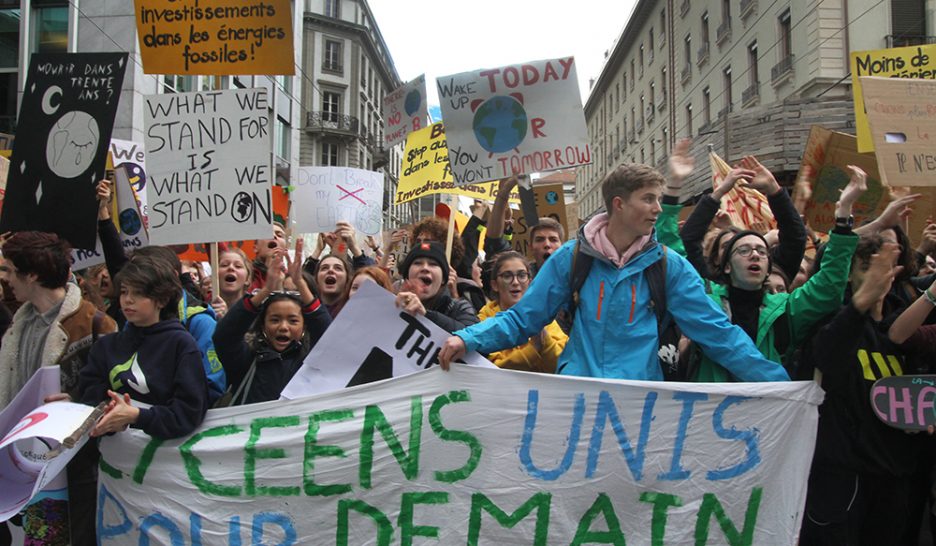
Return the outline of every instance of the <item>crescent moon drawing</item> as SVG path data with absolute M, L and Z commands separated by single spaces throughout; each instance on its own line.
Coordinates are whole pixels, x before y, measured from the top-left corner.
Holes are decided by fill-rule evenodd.
M 42 109 L 45 114 L 50 115 L 54 114 L 58 110 L 60 103 L 53 106 L 52 101 L 56 95 L 61 96 L 63 93 L 63 89 L 55 84 L 47 89 L 42 98 Z

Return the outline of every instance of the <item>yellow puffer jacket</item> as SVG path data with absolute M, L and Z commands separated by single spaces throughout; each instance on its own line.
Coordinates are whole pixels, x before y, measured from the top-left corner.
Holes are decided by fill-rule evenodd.
M 517 347 L 490 353 L 488 357 L 494 364 L 501 368 L 516 370 L 546 373 L 555 373 L 559 356 L 562 352 L 568 340 L 568 336 L 564 333 L 554 320 L 544 328 L 545 333 L 541 350 L 537 349 L 532 341 Z M 481 321 L 495 316 L 501 309 L 496 301 L 491 301 L 481 309 L 478 315 Z

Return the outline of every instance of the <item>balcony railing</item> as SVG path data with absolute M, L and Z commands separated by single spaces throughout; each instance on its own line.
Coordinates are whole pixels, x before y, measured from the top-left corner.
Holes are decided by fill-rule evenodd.
M 731 31 L 730 19 L 724 21 L 718 28 L 716 32 L 716 43 L 721 44 L 730 37 Z
M 725 119 L 730 112 L 732 112 L 732 105 L 729 104 L 729 105 L 721 109 L 718 113 L 717 117 L 720 121 L 721 120 Z
M 742 105 L 746 106 L 756 101 L 759 97 L 759 82 L 756 82 L 742 92 Z
M 792 74 L 793 69 L 794 55 L 789 55 L 774 66 L 771 70 L 771 80 L 774 85 L 779 84 Z
M 653 104 L 651 104 L 647 107 L 646 116 L 646 121 L 649 123 L 653 121 L 655 114 L 655 108 Z
M 688 61 L 681 71 L 681 82 L 684 84 L 688 83 L 691 77 L 691 65 Z
M 885 36 L 887 48 L 932 44 L 936 43 L 936 36 L 918 35 L 889 35 Z
M 698 49 L 697 56 L 697 64 L 701 67 L 705 62 L 709 60 L 710 52 L 710 45 L 706 42 Z
M 681 5 L 680 8 L 680 13 L 681 17 L 685 17 L 688 13 L 690 9 L 690 4 L 689 0 L 683 0 Z
M 353 116 L 324 111 L 313 111 L 307 113 L 306 126 L 306 130 L 320 130 L 344 132 L 348 134 L 366 136 L 366 131 L 362 132 L 363 127 L 360 123 L 359 119 Z
M 740 17 L 743 19 L 752 13 L 757 4 L 757 0 L 740 0 Z
M 637 122 L 636 127 L 636 131 L 639 135 L 643 132 L 644 126 L 644 122 L 645 121 L 641 120 Z

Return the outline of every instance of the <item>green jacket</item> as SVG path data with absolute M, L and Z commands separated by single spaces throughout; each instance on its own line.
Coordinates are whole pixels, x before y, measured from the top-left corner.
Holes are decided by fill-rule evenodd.
M 830 236 L 828 245 L 822 259 L 820 271 L 809 279 L 804 285 L 789 293 L 765 294 L 759 315 L 757 336 L 754 343 L 766 359 L 783 364 L 790 353 L 803 343 L 817 322 L 841 308 L 850 271 L 851 259 L 860 237 L 853 234 L 839 234 L 832 232 Z M 703 355 L 696 380 L 700 382 L 720 382 L 733 380 L 731 375 L 717 363 Z M 789 344 L 783 355 L 774 346 L 776 334 L 774 324 L 782 315 L 786 315 L 789 335 Z M 730 316 L 727 286 L 712 284 L 711 298 Z
M 678 221 L 679 223 L 679 215 L 683 207 L 682 205 L 663 204 L 661 213 L 658 216 L 655 226 L 658 242 L 674 250 L 682 257 L 686 257 L 686 253 L 684 245 L 679 234 Z

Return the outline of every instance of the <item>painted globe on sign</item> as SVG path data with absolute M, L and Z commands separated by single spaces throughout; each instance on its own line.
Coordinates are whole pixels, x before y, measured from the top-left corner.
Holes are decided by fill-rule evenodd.
M 100 132 L 98 124 L 92 116 L 82 111 L 69 111 L 59 118 L 50 130 L 46 147 L 46 158 L 48 166 L 54 174 L 64 179 L 71 179 L 83 174 L 90 168 L 96 154 L 100 136 Z
M 528 121 L 527 115 L 522 105 L 515 98 L 507 96 L 496 96 L 489 99 L 477 109 L 474 115 L 473 124 L 473 129 L 475 136 L 482 148 L 491 153 L 501 153 L 515 148 L 524 140 L 527 131 Z
M 553 205 L 557 203 L 558 203 L 559 197 L 557 192 L 553 191 L 549 191 L 546 195 L 545 200 L 546 200 L 548 204 Z
M 122 232 L 132 236 L 137 234 L 141 228 L 141 221 L 139 216 L 135 210 L 129 208 L 120 212 L 119 217 L 119 222 Z
M 404 102 L 404 108 L 407 115 L 412 116 L 418 111 L 422 102 L 422 97 L 419 90 L 412 90 L 407 95 Z

